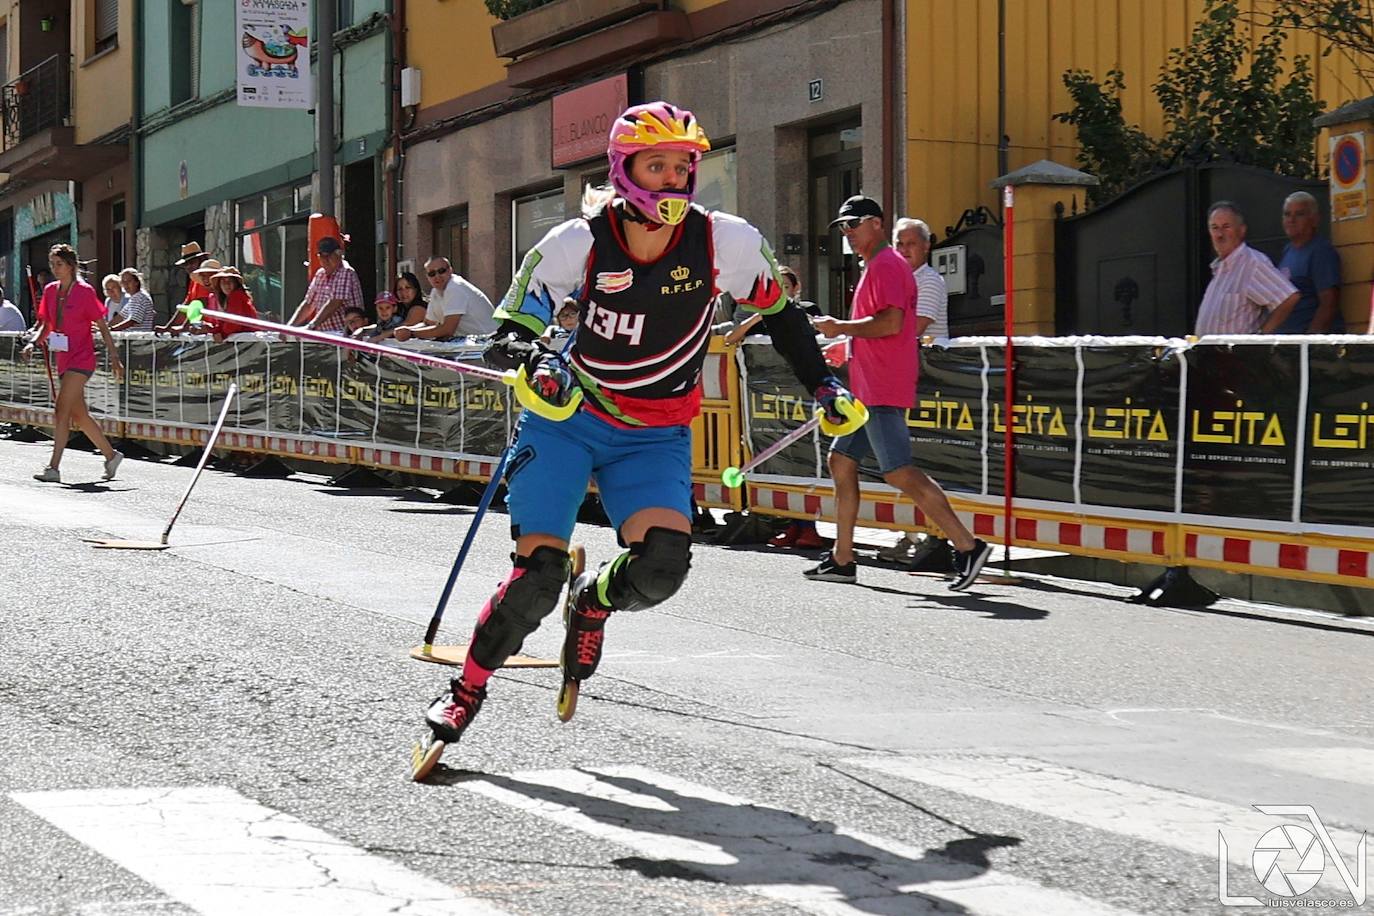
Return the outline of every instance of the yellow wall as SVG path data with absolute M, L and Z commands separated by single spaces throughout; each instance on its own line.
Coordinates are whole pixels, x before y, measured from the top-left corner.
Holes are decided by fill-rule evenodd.
M 73 107 L 76 142 L 87 143 L 130 122 L 132 109 L 132 50 L 134 37 L 133 0 L 119 0 L 118 47 L 87 64 L 94 43 L 93 0 L 72 0 Z
M 479 0 L 412 0 L 407 5 L 407 65 L 422 70 L 421 109 L 426 108 L 504 81 L 506 76 L 505 61 L 496 57 L 490 29 L 497 21 Z
M 1072 106 L 1061 77 L 1070 68 L 1088 69 L 1100 80 L 1114 66 L 1125 71 L 1124 116 L 1157 137 L 1163 130 L 1162 114 L 1150 90 L 1170 48 L 1184 46 L 1203 5 L 1202 0 L 1012 0 L 1007 3 L 1007 133 L 1010 137 L 1009 171 L 1044 158 L 1077 168 L 1074 127 L 1053 121 L 1051 116 Z M 987 183 L 997 176 L 997 0 L 906 0 L 907 89 L 906 200 L 908 212 L 926 219 L 940 235 L 964 210 L 979 204 L 996 209 L 999 200 Z M 1297 33 L 1290 43 L 1290 52 L 1310 55 L 1316 74 L 1316 95 L 1330 110 L 1348 101 L 1374 94 L 1341 52 L 1320 58 L 1322 48 L 1311 34 Z

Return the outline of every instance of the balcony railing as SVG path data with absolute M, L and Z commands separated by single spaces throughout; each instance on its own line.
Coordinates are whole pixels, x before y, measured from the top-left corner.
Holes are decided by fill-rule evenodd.
M 30 137 L 50 128 L 64 126 L 70 114 L 70 85 L 71 57 L 67 53 L 50 57 L 0 88 L 0 122 L 3 126 L 4 149 L 11 149 Z

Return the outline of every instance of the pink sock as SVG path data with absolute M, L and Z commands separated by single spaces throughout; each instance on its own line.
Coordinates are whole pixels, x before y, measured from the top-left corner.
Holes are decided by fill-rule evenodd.
M 513 568 L 505 580 L 488 600 L 479 615 L 470 644 L 476 641 L 477 634 L 490 616 L 495 603 L 501 600 L 510 584 L 525 574 L 523 568 Z M 465 658 L 461 679 L 471 688 L 481 688 L 485 686 L 493 674 L 495 669 L 485 667 L 475 661 L 470 651 Z

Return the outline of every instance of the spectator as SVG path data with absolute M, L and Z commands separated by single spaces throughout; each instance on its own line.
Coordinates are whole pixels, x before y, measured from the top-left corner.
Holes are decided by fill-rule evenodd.
M 125 295 L 125 300 L 116 320 L 111 326 L 111 330 L 120 331 L 128 330 L 155 331 L 155 306 L 150 296 L 145 290 L 142 276 L 135 268 L 129 267 L 120 272 L 118 279 Z
M 349 305 L 344 310 L 344 321 L 348 337 L 357 337 L 362 330 L 368 326 L 368 316 L 366 311 L 361 305 Z
M 61 483 L 60 466 L 71 427 L 74 423 L 101 452 L 105 459 L 102 480 L 113 479 L 124 455 L 114 449 L 88 411 L 84 399 L 84 387 L 98 367 L 92 332 L 93 324 L 98 328 L 106 348 L 111 369 L 117 379 L 123 376 L 123 367 L 104 317 L 104 307 L 95 290 L 79 277 L 76 251 L 68 245 L 58 244 L 50 248 L 49 263 L 57 279 L 44 288 L 39 308 L 37 339 L 24 347 L 23 358 L 30 359 L 36 344 L 55 352 L 60 385 L 56 401 L 52 453 L 48 464 L 34 476 L 38 481 Z
M 26 321 L 18 307 L 4 296 L 4 290 L 0 286 L 0 331 L 13 331 L 22 332 L 26 330 Z
M 395 329 L 401 325 L 403 319 L 398 313 L 398 304 L 397 297 L 389 291 L 383 290 L 377 294 L 373 304 L 377 314 L 377 321 L 360 329 L 353 336 L 359 338 L 381 340 L 393 337 Z
M 944 279 L 928 262 L 931 245 L 931 235 L 928 225 L 920 219 L 902 218 L 894 223 L 893 246 L 913 270 L 917 288 L 916 335 L 918 342 L 925 337 L 949 338 L 949 329 L 947 316 L 948 294 Z
M 182 305 L 187 305 L 196 300 L 209 303 L 211 292 L 195 278 L 195 271 L 209 259 L 209 253 L 203 251 L 198 243 L 192 241 L 181 246 L 181 258 L 174 262 L 174 266 L 184 268 L 188 275 L 188 285 Z M 177 334 L 185 325 L 187 320 L 185 311 L 173 310 L 166 323 L 153 329 L 155 333 L 166 333 Z
M 102 288 L 105 294 L 106 321 L 111 324 L 111 330 L 116 330 L 113 326 L 116 315 L 121 311 L 122 307 L 127 300 L 118 275 L 112 274 L 104 276 L 102 283 Z
M 1199 335 L 1273 333 L 1288 317 L 1300 297 L 1296 287 L 1283 276 L 1267 257 L 1245 244 L 1246 222 L 1237 205 L 1228 201 L 1218 201 L 1208 210 L 1208 228 L 1216 258 L 1211 265 L 1213 273 L 1199 308 L 1195 333 Z
M 816 303 L 801 299 L 802 286 L 798 275 L 791 267 L 783 265 L 779 269 L 785 295 L 790 303 L 797 306 L 812 317 L 820 317 L 824 314 Z M 758 312 L 752 312 L 726 334 L 724 341 L 727 345 L 738 344 L 764 317 Z
M 343 310 L 349 306 L 364 307 L 364 300 L 358 275 L 344 258 L 342 243 L 336 238 L 326 235 L 317 242 L 316 251 L 321 264 L 311 281 L 304 298 L 288 322 L 292 325 L 304 325 L 307 329 L 343 335 L 348 333 Z
M 1299 300 L 1288 318 L 1278 329 L 1278 333 L 1345 333 L 1345 327 L 1338 303 L 1341 274 L 1340 256 L 1330 241 L 1318 233 L 1320 211 L 1316 199 L 1308 192 L 1298 191 L 1286 197 L 1283 210 L 1283 227 L 1288 240 L 1278 265 L 1279 270 L 1299 291 Z
M 435 256 L 426 263 L 426 272 L 433 288 L 428 297 L 428 307 L 425 320 L 419 324 L 403 325 L 395 331 L 396 340 L 404 341 L 413 336 L 425 339 L 446 339 L 456 336 L 476 336 L 493 334 L 497 326 L 492 316 L 494 307 L 486 295 L 464 278 L 457 275 L 446 258 Z
M 400 317 L 402 325 L 414 325 L 424 323 L 427 311 L 427 304 L 423 297 L 420 281 L 414 273 L 407 271 L 400 274 L 396 282 L 397 313 Z
M 918 348 L 914 346 L 916 289 L 912 271 L 903 258 L 888 248 L 880 204 L 870 198 L 855 196 L 845 201 L 832 225 L 838 225 L 852 249 L 864 259 L 865 268 L 853 295 L 852 320 L 838 320 L 830 316 L 812 320 L 815 327 L 828 338 L 847 333 L 854 341 L 849 373 L 854 394 L 869 407 L 869 419 L 859 430 L 833 440 L 828 460 L 834 485 L 838 534 L 833 551 L 804 575 L 815 581 L 857 582 L 852 537 L 859 510 L 859 465 L 872 452 L 885 482 L 899 490 L 950 537 L 956 547 L 956 579 L 949 587 L 962 591 L 973 583 L 992 550 L 986 542 L 973 536 L 956 515 L 942 489 L 913 464 L 906 418 L 915 401 L 919 365 Z
M 543 336 L 546 343 L 563 342 L 577 329 L 580 321 L 580 310 L 577 300 L 568 296 L 555 316 L 555 323 L 550 325 Z
M 258 318 L 258 313 L 240 271 L 236 267 L 226 266 L 209 278 L 213 287 L 216 310 L 249 318 Z M 254 328 L 221 318 L 208 318 L 205 323 L 217 342 L 239 333 L 252 333 Z

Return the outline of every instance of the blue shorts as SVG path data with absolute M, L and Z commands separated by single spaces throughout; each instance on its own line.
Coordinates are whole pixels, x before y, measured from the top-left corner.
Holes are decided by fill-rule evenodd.
M 513 538 L 528 534 L 545 534 L 565 540 L 570 539 L 590 478 L 596 482 L 605 511 L 617 533 L 628 518 L 644 508 L 668 508 L 692 519 L 691 430 L 685 426 L 622 429 L 600 419 L 583 409 L 564 422 L 552 421 L 527 412 L 522 415 L 520 429 L 506 475 Z
M 888 406 L 869 406 L 869 417 L 865 425 L 855 432 L 835 439 L 832 444 L 831 451 L 840 453 L 861 464 L 870 453 L 875 454 L 880 471 L 885 474 L 913 464 L 911 443 L 906 422 L 907 408 Z

